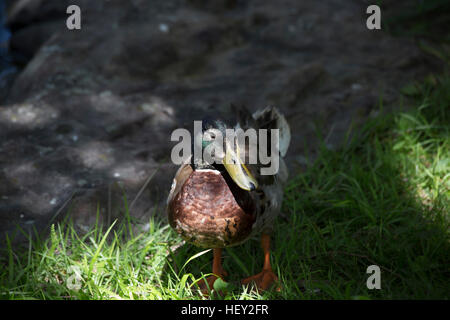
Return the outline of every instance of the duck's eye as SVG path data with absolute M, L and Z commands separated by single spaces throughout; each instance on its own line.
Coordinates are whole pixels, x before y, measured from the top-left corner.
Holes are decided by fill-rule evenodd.
M 208 141 L 212 141 L 216 139 L 217 135 L 217 133 L 216 129 L 209 129 L 209 130 L 205 132 L 204 137 L 204 139 Z

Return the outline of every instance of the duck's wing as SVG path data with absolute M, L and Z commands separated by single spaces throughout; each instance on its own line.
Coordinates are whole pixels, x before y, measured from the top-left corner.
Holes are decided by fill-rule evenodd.
M 284 116 L 280 113 L 278 109 L 270 106 L 257 111 L 252 114 L 244 107 L 234 108 L 237 115 L 238 123 L 236 127 L 245 130 L 250 128 L 259 129 L 267 129 L 270 135 L 272 129 L 279 129 L 279 169 L 277 173 L 273 175 L 261 175 L 261 168 L 268 165 L 262 165 L 258 160 L 258 164 L 249 164 L 248 168 L 258 181 L 259 187 L 253 194 L 257 210 L 257 219 L 254 228 L 255 232 L 261 232 L 270 233 L 273 226 L 275 217 L 279 214 L 283 197 L 283 187 L 288 177 L 288 170 L 283 158 L 286 154 L 290 143 L 291 137 L 290 127 Z M 248 145 L 240 146 L 248 155 Z M 271 156 L 271 150 L 268 150 L 266 154 Z M 270 149 L 270 136 L 267 141 Z M 258 149 L 262 146 L 258 144 Z
M 189 177 L 193 171 L 193 169 L 191 165 L 191 157 L 190 157 L 184 161 L 177 171 L 173 180 L 169 195 L 167 200 L 167 204 L 169 204 L 176 195 L 180 192 L 181 188 Z

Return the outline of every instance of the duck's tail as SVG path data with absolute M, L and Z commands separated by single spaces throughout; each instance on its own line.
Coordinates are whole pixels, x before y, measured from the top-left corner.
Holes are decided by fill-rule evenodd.
M 231 107 L 237 117 L 238 121 L 237 127 L 244 129 L 252 128 L 257 129 L 279 129 L 279 150 L 282 157 L 285 156 L 290 145 L 291 135 L 290 127 L 286 119 L 276 107 L 271 106 L 255 111 L 252 115 L 250 112 L 245 106 L 237 106 L 232 104 Z
M 279 170 L 276 178 L 283 182 L 287 181 L 288 175 L 288 170 L 282 158 L 286 155 L 288 149 L 290 144 L 291 136 L 290 127 L 286 119 L 276 107 L 271 106 L 258 110 L 252 114 L 250 113 L 248 109 L 243 106 L 239 107 L 232 105 L 232 108 L 236 114 L 238 121 L 236 128 L 241 128 L 245 130 L 250 128 L 259 129 L 265 129 L 269 130 L 274 129 L 279 129 L 279 152 L 281 156 Z
M 270 106 L 263 109 L 260 109 L 251 114 L 247 108 L 243 106 L 238 107 L 232 104 L 231 107 L 236 114 L 238 121 L 237 127 L 245 129 L 251 128 L 260 129 L 279 129 L 279 150 L 282 157 L 285 156 L 290 145 L 291 135 L 290 127 L 286 119 L 276 107 Z
M 277 108 L 272 106 L 269 106 L 265 108 L 257 111 L 253 113 L 252 117 L 255 121 L 257 128 L 262 129 L 279 129 L 279 150 L 282 157 L 286 155 L 288 148 L 290 144 L 291 136 L 290 127 L 286 119 L 280 112 Z

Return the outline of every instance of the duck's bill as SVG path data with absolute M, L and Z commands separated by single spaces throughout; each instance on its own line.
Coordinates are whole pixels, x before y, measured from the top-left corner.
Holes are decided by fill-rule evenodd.
M 223 160 L 223 164 L 228 173 L 235 183 L 241 188 L 245 190 L 251 191 L 257 189 L 258 185 L 256 180 L 242 161 L 241 161 L 239 153 L 239 148 L 236 148 L 236 151 L 229 147 L 227 143 L 226 148 L 225 156 Z

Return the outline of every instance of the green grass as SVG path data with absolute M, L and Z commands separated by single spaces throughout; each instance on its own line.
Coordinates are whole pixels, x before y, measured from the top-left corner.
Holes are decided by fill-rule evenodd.
M 239 284 L 239 279 L 260 271 L 263 262 L 258 239 L 252 239 L 241 246 L 224 250 L 224 268 L 229 272 L 228 283 L 220 284 L 226 288 L 224 296 L 211 298 L 231 299 L 449 299 L 449 265 L 450 257 L 449 235 L 450 181 L 450 140 L 449 135 L 450 77 L 446 76 L 420 85 L 410 85 L 406 91 L 405 104 L 413 104 L 412 112 L 379 115 L 369 120 L 365 126 L 350 133 L 348 140 L 342 148 L 334 151 L 321 146 L 315 161 L 293 178 L 286 189 L 283 210 L 284 216 L 278 218 L 273 237 L 272 263 L 282 285 L 281 292 L 271 291 L 260 294 Z M 0 260 L 0 298 L 7 299 L 204 299 L 191 284 L 210 272 L 212 252 L 182 244 L 180 238 L 162 221 L 151 219 L 145 231 L 131 230 L 129 218 L 111 227 L 98 224 L 85 234 L 77 233 L 69 221 L 52 226 L 48 239 L 30 240 L 28 250 L 13 250 L 10 245 Z M 367 267 L 374 264 L 381 268 L 381 290 L 370 290 L 366 288 Z M 67 285 L 75 282 L 78 273 L 80 289 Z

